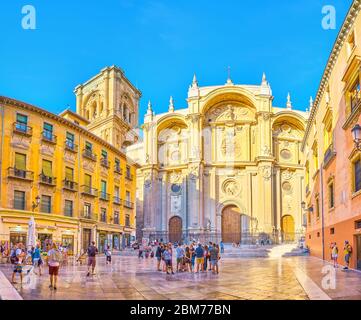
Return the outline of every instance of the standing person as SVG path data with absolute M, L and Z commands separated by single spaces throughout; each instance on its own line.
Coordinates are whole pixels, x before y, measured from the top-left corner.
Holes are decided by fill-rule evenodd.
M 201 243 L 199 243 L 198 246 L 195 251 L 196 259 L 196 271 L 197 273 L 201 271 L 203 271 L 204 253 L 204 251 L 202 247 Z
M 182 270 L 184 255 L 184 250 L 179 242 L 178 245 L 176 249 L 176 263 L 177 261 L 176 271 L 179 272 L 180 267 Z
M 338 261 L 337 263 L 338 255 L 338 248 L 336 242 L 334 242 L 332 248 L 332 257 L 334 268 L 337 268 L 338 266 Z
M 204 248 L 204 255 L 203 270 L 206 271 L 207 271 L 208 262 L 209 256 L 209 249 L 207 245 L 205 245 Z
M 34 274 L 38 275 L 37 274 L 35 271 L 36 266 L 37 267 L 39 271 L 39 276 L 41 276 L 41 269 L 42 261 L 41 256 L 40 245 L 38 244 L 36 244 L 36 246 L 32 253 L 32 259 L 34 270 Z
M 96 246 L 95 245 L 95 241 L 92 241 L 91 245 L 89 246 L 87 250 L 88 258 L 88 269 L 87 276 L 90 276 L 90 268 L 92 269 L 92 273 L 94 276 L 94 272 L 96 264 L 96 255 L 98 252 L 98 250 Z
M 163 271 L 160 268 L 161 261 L 162 257 L 162 244 L 161 243 L 157 245 L 159 246 L 157 246 L 155 255 L 157 260 L 157 271 Z
M 141 258 L 144 258 L 143 254 L 144 248 L 143 244 L 142 243 L 139 247 L 138 256 L 139 260 Z
M 172 262 L 172 249 L 170 244 L 168 244 L 168 245 L 165 249 L 163 253 L 163 257 L 165 262 L 166 268 L 166 273 L 170 275 L 169 270 L 171 270 L 171 273 L 174 274 Z
M 220 249 L 222 255 L 224 252 L 224 244 L 222 240 L 220 242 Z
M 219 270 L 218 269 L 219 251 L 219 249 L 217 245 L 214 245 L 210 250 L 210 263 L 212 268 L 212 272 L 213 274 L 216 273 L 218 274 Z
M 108 245 L 105 250 L 104 252 L 106 257 L 106 262 L 107 266 L 109 264 L 111 264 L 112 254 L 111 250 L 109 245 Z
M 57 281 L 60 264 L 62 260 L 62 255 L 57 246 L 55 243 L 53 243 L 48 253 L 48 262 L 50 279 L 50 283 L 49 288 L 52 289 L 57 290 Z
M 191 255 L 191 262 L 192 270 L 195 270 L 195 258 L 196 256 L 194 247 L 191 243 L 190 249 Z
M 342 269 L 346 270 L 349 269 L 349 265 L 351 257 L 352 252 L 352 248 L 348 241 L 346 239 L 345 243 L 344 250 L 345 257 L 344 255 L 345 265 L 346 266 Z
M 12 276 L 12 283 L 16 285 L 15 276 L 18 273 L 20 276 L 20 280 L 22 285 L 23 277 L 23 273 L 22 275 L 23 267 L 23 262 L 25 258 L 26 254 L 22 249 L 22 245 L 23 244 L 19 243 L 13 248 L 13 250 L 11 254 L 11 259 L 10 257 L 11 262 L 14 266 Z
M 185 259 L 186 269 L 188 272 L 192 272 L 192 254 L 189 247 L 187 246 L 185 250 L 185 254 L 184 259 Z

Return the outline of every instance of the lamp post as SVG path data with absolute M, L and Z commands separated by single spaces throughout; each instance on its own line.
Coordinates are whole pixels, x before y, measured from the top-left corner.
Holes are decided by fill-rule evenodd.
M 34 199 L 36 200 L 32 202 L 32 212 L 34 212 L 34 211 L 38 206 L 39 208 L 40 202 L 40 196 L 38 196 Z
M 358 124 L 357 124 L 352 128 L 351 132 L 353 136 L 353 140 L 355 144 L 356 149 L 359 151 L 361 151 L 361 126 Z

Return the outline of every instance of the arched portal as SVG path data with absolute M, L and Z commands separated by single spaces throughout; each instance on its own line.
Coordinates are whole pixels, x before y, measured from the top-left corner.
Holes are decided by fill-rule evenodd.
M 222 241 L 225 243 L 240 243 L 241 241 L 241 227 L 242 229 L 241 223 L 242 219 L 241 218 L 241 213 L 240 209 L 236 206 L 228 206 L 223 209 L 222 214 Z
M 281 223 L 283 236 L 283 240 L 287 242 L 293 242 L 295 239 L 295 227 L 294 218 L 290 215 L 286 215 L 282 217 Z
M 176 242 L 181 242 L 182 238 L 182 219 L 176 215 L 169 220 L 169 241 L 173 243 Z

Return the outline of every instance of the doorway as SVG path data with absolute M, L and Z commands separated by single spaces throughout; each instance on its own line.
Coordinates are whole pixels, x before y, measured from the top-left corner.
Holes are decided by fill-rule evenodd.
M 181 242 L 182 238 L 182 219 L 176 215 L 169 220 L 169 241 L 173 243 L 176 242 Z
M 225 243 L 241 243 L 241 214 L 240 209 L 236 206 L 229 206 L 225 208 L 224 208 L 222 212 L 222 241 Z

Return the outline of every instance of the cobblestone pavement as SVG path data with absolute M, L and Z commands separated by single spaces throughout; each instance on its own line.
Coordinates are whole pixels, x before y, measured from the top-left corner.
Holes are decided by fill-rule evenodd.
M 307 257 L 301 257 L 270 259 L 222 259 L 220 265 L 220 275 L 213 275 L 209 272 L 197 274 L 180 273 L 173 276 L 155 271 L 156 259 L 148 259 L 140 260 L 133 256 L 114 256 L 112 265 L 106 265 L 104 257 L 98 257 L 98 263 L 95 275 L 86 278 L 86 266 L 79 265 L 63 267 L 60 271 L 58 290 L 54 292 L 48 288 L 49 283 L 47 269 L 41 277 L 31 274 L 25 277 L 23 285 L 18 284 L 14 285 L 24 300 L 39 299 L 64 299 L 68 300 L 77 299 L 155 299 L 159 300 L 169 299 L 201 300 L 205 299 L 218 300 L 243 299 L 258 300 L 283 300 L 287 299 L 298 300 L 303 300 L 311 298 L 332 298 L 336 299 L 352 297 L 356 299 L 360 298 L 361 292 L 357 289 L 361 283 L 361 275 L 352 271 L 347 272 L 337 271 L 339 289 L 324 291 L 320 289 L 323 274 L 321 270 L 325 263 L 318 259 Z M 1 265 L 0 269 L 9 280 L 12 271 L 10 266 Z M 346 290 L 345 283 L 351 281 L 353 284 L 352 291 Z

